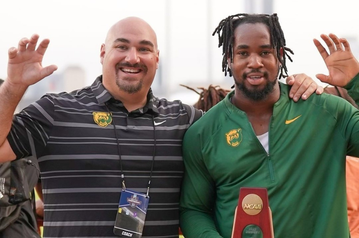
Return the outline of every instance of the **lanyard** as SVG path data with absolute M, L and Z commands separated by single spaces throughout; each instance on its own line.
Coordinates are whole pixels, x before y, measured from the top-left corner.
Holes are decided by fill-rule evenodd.
M 124 176 L 123 168 L 120 144 L 118 136 L 116 130 L 116 125 L 115 120 L 111 111 L 110 111 L 108 106 L 106 102 L 106 107 L 109 114 L 111 115 L 113 124 L 114 132 L 117 144 L 117 149 L 119 157 L 120 163 L 120 167 L 122 182 L 122 189 L 126 189 L 125 180 L 125 174 Z M 154 117 L 152 114 L 153 137 L 154 139 L 154 144 L 152 158 L 151 168 L 150 173 L 150 177 L 148 181 L 146 195 L 147 198 L 149 195 L 149 193 L 151 182 L 154 166 L 155 157 L 156 153 L 156 132 L 154 122 Z

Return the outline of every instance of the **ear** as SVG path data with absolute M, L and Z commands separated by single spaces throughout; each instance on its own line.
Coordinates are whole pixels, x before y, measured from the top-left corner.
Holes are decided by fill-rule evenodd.
M 157 62 L 156 65 L 156 69 L 160 68 L 159 67 L 159 55 L 160 51 L 158 50 L 157 49 L 156 58 L 157 58 L 156 61 Z
M 104 59 L 106 51 L 105 53 L 105 44 L 103 44 L 101 45 L 100 54 L 100 61 L 102 65 L 104 60 Z
M 227 64 L 230 70 L 231 68 L 232 70 L 232 62 L 229 56 L 227 59 Z
M 282 60 L 284 56 L 284 51 L 283 47 L 281 47 L 279 52 L 279 56 L 277 57 L 280 57 Z

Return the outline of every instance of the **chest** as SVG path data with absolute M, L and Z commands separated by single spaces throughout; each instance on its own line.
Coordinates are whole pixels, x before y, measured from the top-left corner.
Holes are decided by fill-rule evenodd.
M 248 119 L 251 124 L 254 131 L 256 135 L 261 135 L 267 132 L 269 127 L 272 114 L 273 113 L 263 113 L 265 114 L 255 115 L 247 114 Z

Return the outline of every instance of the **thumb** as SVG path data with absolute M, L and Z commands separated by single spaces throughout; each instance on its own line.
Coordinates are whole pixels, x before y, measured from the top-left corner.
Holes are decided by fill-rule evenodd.
M 330 85 L 331 79 L 329 76 L 322 74 L 316 74 L 316 76 L 320 81 L 324 83 L 329 83 Z
M 41 74 L 42 78 L 44 78 L 50 75 L 55 71 L 56 71 L 58 67 L 55 65 L 51 65 L 46 67 L 45 67 L 41 70 Z

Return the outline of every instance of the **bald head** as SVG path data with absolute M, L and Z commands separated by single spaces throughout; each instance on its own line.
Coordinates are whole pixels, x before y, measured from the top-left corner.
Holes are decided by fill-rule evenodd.
M 129 17 L 116 22 L 109 30 L 106 39 L 105 44 L 102 43 L 100 55 L 102 65 L 103 79 L 103 84 L 108 91 L 117 99 L 122 101 L 127 100 L 128 104 L 135 104 L 136 110 L 138 106 L 143 106 L 147 100 L 147 95 L 155 76 L 159 63 L 159 51 L 157 45 L 157 38 L 155 32 L 149 24 L 140 18 L 134 17 Z
M 131 29 L 132 34 L 137 34 L 146 37 L 146 38 L 140 40 L 147 41 L 149 42 L 147 43 L 153 44 L 153 45 L 156 50 L 158 49 L 157 42 L 157 37 L 155 32 L 152 28 L 147 22 L 140 18 L 136 17 L 128 17 L 119 21 L 112 26 L 109 30 L 106 37 L 105 44 L 108 45 L 112 43 L 116 40 L 117 32 L 122 31 L 125 29 Z

